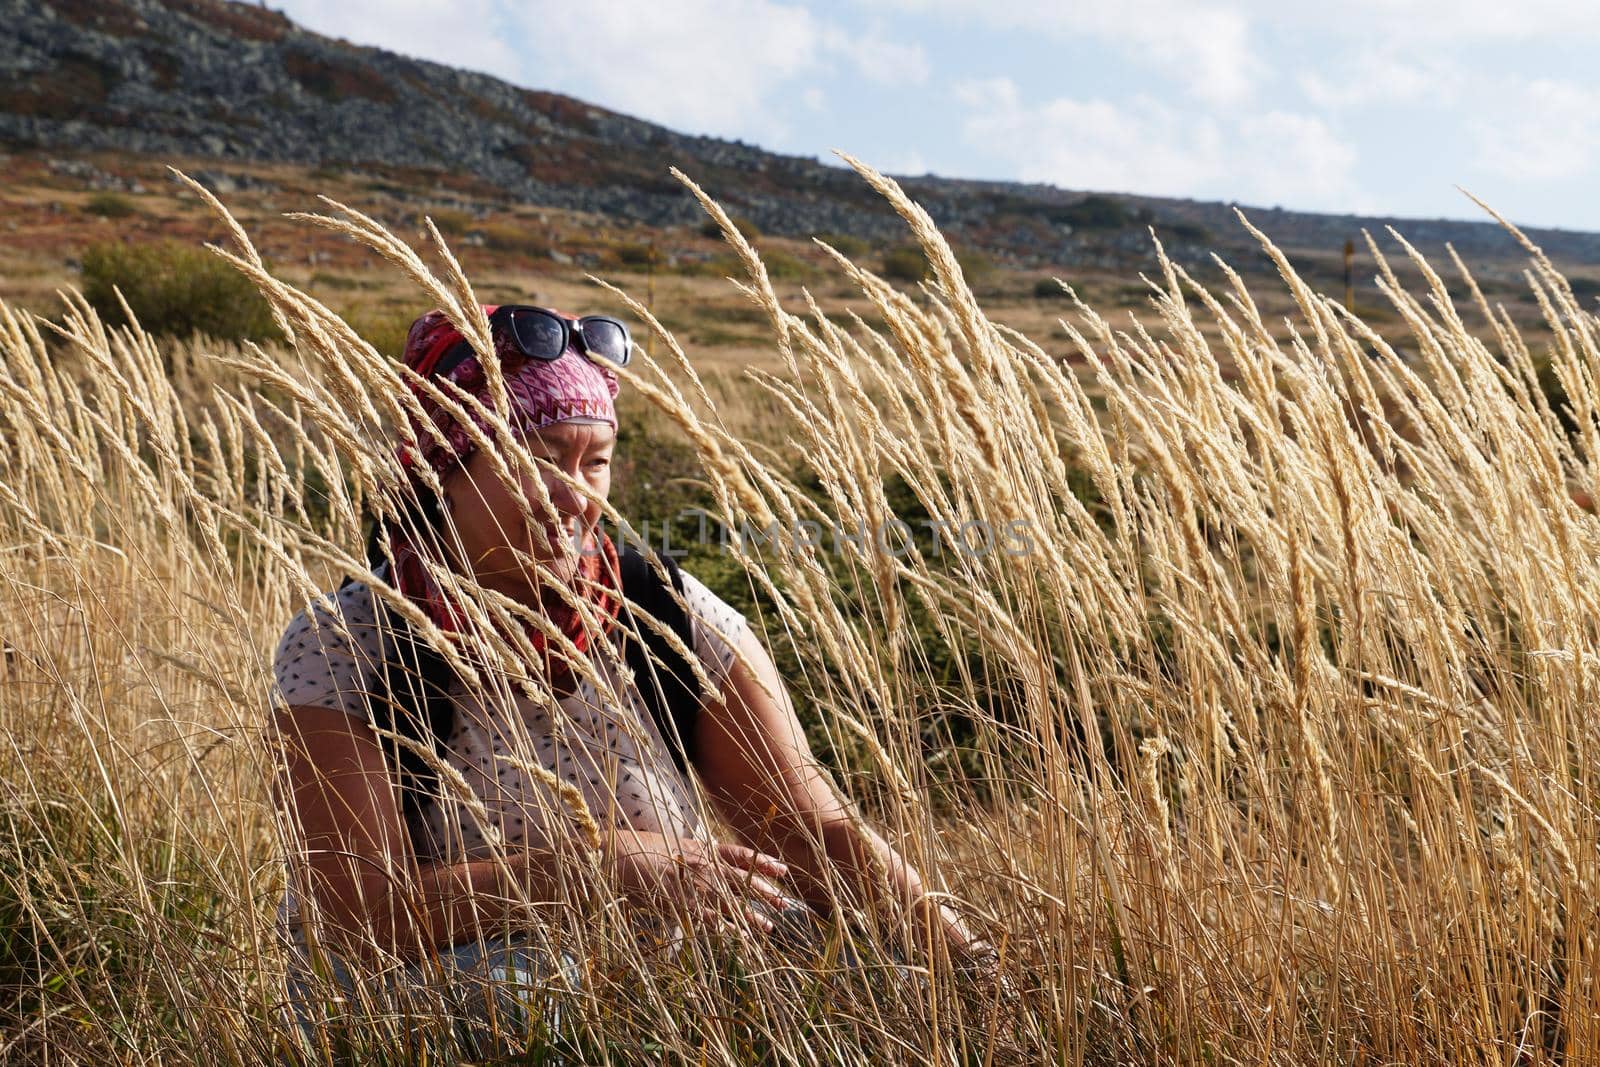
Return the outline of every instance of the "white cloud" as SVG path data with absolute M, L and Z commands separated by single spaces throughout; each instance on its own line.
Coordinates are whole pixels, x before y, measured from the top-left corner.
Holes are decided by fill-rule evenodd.
M 1047 34 L 1064 41 L 1101 40 L 1120 50 L 1131 60 L 1152 65 L 1184 85 L 1193 97 L 1215 104 L 1234 104 L 1251 96 L 1267 68 L 1253 46 L 1250 16 L 1236 6 L 1198 0 L 1122 0 L 1118 3 L 1064 2 L 1060 0 L 990 0 L 978 6 L 969 0 L 857 0 L 862 6 L 926 13 L 932 12 L 997 29 Z
M 1185 83 L 1197 98 L 1216 103 L 1233 103 L 1250 97 L 1266 66 L 1253 50 L 1249 20 L 1237 12 L 1193 3 L 1144 0 L 1131 6 L 1145 11 L 1128 11 L 1129 5 L 1091 5 L 1093 9 L 1133 21 L 1133 26 L 1102 26 L 1102 33 L 1125 36 L 1132 48 L 1145 50 L 1150 57 Z
M 954 86 L 954 95 L 959 102 L 973 110 L 986 113 L 1015 111 L 1020 105 L 1018 89 L 1011 79 L 1004 77 L 983 79 L 970 79 L 959 82 Z
M 503 5 L 494 0 L 342 0 L 338 5 L 284 0 L 286 15 L 316 32 L 493 75 L 523 86 L 554 89 L 620 111 L 686 130 L 783 142 L 789 133 L 773 104 L 778 93 L 793 90 L 807 109 L 820 110 L 822 90 L 794 90 L 793 81 L 838 59 L 874 78 L 919 82 L 927 78 L 927 60 L 919 47 L 851 35 L 815 17 L 802 3 L 779 0 L 610 0 L 604 3 L 538 6 L 535 10 Z
M 1584 86 L 1542 78 L 1500 86 L 1489 107 L 1475 115 L 1468 125 L 1476 150 L 1476 164 L 1489 173 L 1522 186 L 1543 181 L 1564 181 L 1579 178 L 1590 172 L 1596 162 L 1596 140 L 1600 135 L 1600 92 Z
M 799 89 L 794 83 L 805 75 L 825 78 L 838 63 L 877 83 L 911 87 L 927 82 L 931 65 L 921 44 L 896 40 L 876 26 L 854 31 L 813 13 L 802 0 L 628 0 L 523 8 L 498 4 L 496 0 L 344 0 L 337 5 L 285 0 L 287 14 L 315 31 L 494 75 L 524 86 L 556 89 L 620 111 L 682 129 L 775 142 L 787 141 L 788 128 L 779 117 L 781 94 L 793 94 L 804 109 L 821 112 L 825 99 L 821 88 Z
M 519 82 L 549 84 L 612 108 L 685 129 L 723 133 L 742 132 L 772 137 L 781 131 L 766 107 L 770 94 L 819 63 L 824 27 L 803 7 L 764 0 L 679 0 L 671 4 L 631 0 L 620 2 L 549 5 L 526 17 L 517 34 L 539 57 L 539 64 L 523 70 Z
M 812 154 L 840 141 L 833 120 L 868 121 L 853 109 L 889 97 L 905 110 L 877 117 L 886 168 L 905 174 L 927 169 L 923 153 L 945 174 L 980 173 L 1087 188 L 1220 198 L 1310 208 L 1466 212 L 1449 186 L 1458 180 L 1514 210 L 1519 199 L 1542 218 L 1592 225 L 1588 202 L 1576 192 L 1600 167 L 1600 89 L 1579 64 L 1600 40 L 1600 3 L 1538 0 L 1357 0 L 1333 6 L 1263 0 L 851 0 L 600 0 L 596 3 L 515 5 L 505 0 L 282 0 L 288 14 L 317 31 L 561 92 L 680 129 L 745 138 L 775 149 Z M 957 83 L 955 104 L 937 92 L 892 92 L 1007 69 L 1011 49 L 1036 58 L 1041 46 L 1088 57 L 1088 64 Z M 984 158 L 964 161 L 950 152 L 951 129 Z M 964 36 L 984 41 L 982 50 L 951 51 Z
M 1484 72 L 1471 70 L 1453 48 L 1475 45 L 1600 43 L 1600 4 L 1553 0 L 1355 0 L 1333 5 L 1261 0 L 1122 0 L 1118 4 L 1057 0 L 855 0 L 860 8 L 926 17 L 933 15 L 997 31 L 1042 34 L 1064 43 L 1095 40 L 1119 51 L 1127 61 L 1151 67 L 1185 88 L 1192 98 L 1213 106 L 1243 106 L 1280 77 L 1298 85 L 1314 106 L 1333 108 L 1430 99 L 1444 101 L 1455 86 Z M 1305 61 L 1291 67 L 1283 62 L 1285 55 Z
M 1351 176 L 1359 154 L 1353 145 L 1336 134 L 1320 117 L 1277 110 L 1238 119 L 1224 148 L 1227 174 L 1226 187 L 1241 190 L 1234 198 L 1253 199 L 1261 203 L 1282 201 L 1315 204 L 1332 211 L 1364 211 L 1369 207 L 1357 193 Z
M 1286 3 L 1281 0 L 1129 0 L 1119 4 L 1096 4 L 1068 0 L 855 0 L 858 7 L 921 14 L 936 13 L 995 28 L 1057 33 L 1091 33 L 1128 40 L 1176 39 L 1199 32 L 1226 39 L 1239 31 L 1231 24 L 1243 25 L 1248 33 L 1272 26 L 1303 30 L 1315 39 L 1416 40 L 1569 40 L 1575 37 L 1600 37 L 1600 5 L 1562 0 L 1406 0 L 1347 0 L 1338 4 Z M 1198 41 L 1200 51 L 1213 45 Z
M 1329 110 L 1341 110 L 1384 105 L 1410 106 L 1449 103 L 1470 89 L 1467 72 L 1451 58 L 1437 53 L 1416 57 L 1390 43 L 1376 47 L 1364 44 L 1352 53 L 1335 56 L 1319 67 L 1307 70 L 1296 79 L 1307 100 L 1317 107 Z
M 912 86 L 924 84 L 929 77 L 929 61 L 921 44 L 906 44 L 890 39 L 877 29 L 864 34 L 852 33 L 841 27 L 830 26 L 825 34 L 825 45 L 828 50 L 846 57 L 866 77 L 883 85 Z
M 454 0 L 446 5 L 432 0 L 342 0 L 334 5 L 316 0 L 280 0 L 283 12 L 298 24 L 323 35 L 344 38 L 356 44 L 382 48 L 401 54 L 485 73 L 508 80 L 521 80 L 528 72 L 523 50 L 503 33 L 494 32 L 499 22 L 493 0 Z
M 870 162 L 874 168 L 885 174 L 907 176 L 920 176 L 929 173 L 930 169 L 922 152 L 912 151 L 907 153 L 873 157 Z
M 1498 42 L 1541 40 L 1559 42 L 1582 38 L 1600 38 L 1600 5 L 1569 0 L 1519 0 L 1515 4 L 1499 0 L 1353 0 L 1343 5 L 1274 4 L 1256 0 L 1262 16 L 1294 24 L 1318 26 L 1322 29 L 1352 35 L 1356 32 L 1373 39 L 1481 41 Z
M 967 142 L 990 158 L 1010 163 L 1021 180 L 1048 182 L 1071 188 L 1284 203 L 1346 211 L 1357 205 L 1352 176 L 1357 152 L 1317 117 L 1273 109 L 1226 119 L 1182 111 L 1144 94 L 1125 101 L 1060 97 L 1034 106 L 1023 102 L 1015 85 L 1004 79 L 960 84 L 955 95 L 971 111 L 962 128 Z

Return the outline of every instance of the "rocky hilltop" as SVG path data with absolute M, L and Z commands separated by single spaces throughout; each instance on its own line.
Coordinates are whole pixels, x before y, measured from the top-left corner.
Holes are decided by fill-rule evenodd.
M 360 167 L 403 180 L 408 172 L 444 174 L 511 199 L 662 226 L 699 223 L 702 211 L 666 171 L 680 165 L 730 208 L 770 234 L 835 233 L 877 241 L 903 241 L 904 227 L 854 174 L 812 159 L 774 154 L 743 143 L 682 134 L 552 92 L 523 89 L 494 78 L 316 35 L 268 8 L 216 0 L 0 0 L 11 46 L 0 50 L 0 139 L 13 151 L 97 151 Z M 1149 224 L 1182 255 L 1251 245 L 1225 204 L 1066 191 L 1055 187 L 921 177 L 903 181 L 952 238 L 1019 267 L 1069 263 L 1112 266 L 1149 256 Z M 1264 210 L 1252 214 L 1281 244 L 1317 257 L 1332 256 L 1348 237 L 1392 223 L 1427 252 L 1448 242 L 1474 261 L 1520 257 L 1507 235 L 1494 224 L 1362 218 Z M 1600 263 L 1600 235 L 1543 229 L 1530 234 L 1554 256 L 1574 264 Z

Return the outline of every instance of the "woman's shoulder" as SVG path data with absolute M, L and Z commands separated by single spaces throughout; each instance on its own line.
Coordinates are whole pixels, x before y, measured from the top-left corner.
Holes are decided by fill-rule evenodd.
M 363 644 L 376 636 L 376 600 L 374 592 L 365 582 L 348 581 L 336 589 L 320 593 L 292 616 L 285 629 L 279 643 L 279 653 L 284 652 L 294 636 L 306 633 L 319 633 L 325 629 L 330 632 L 322 638 L 324 644 L 341 642 L 347 645 Z
M 746 617 L 687 569 L 680 567 L 684 603 L 694 639 L 694 649 L 703 667 L 711 677 L 716 689 L 720 691 L 736 657 L 734 649 L 749 629 Z
M 745 616 L 688 569 L 680 566 L 678 570 L 682 582 L 684 602 L 692 618 L 698 618 L 714 624 L 720 621 L 727 622 L 730 626 L 746 624 Z
M 274 680 L 285 704 L 334 707 L 365 717 L 369 678 L 381 656 L 374 593 L 365 582 L 353 581 L 318 596 L 291 618 L 279 640 L 273 659 Z

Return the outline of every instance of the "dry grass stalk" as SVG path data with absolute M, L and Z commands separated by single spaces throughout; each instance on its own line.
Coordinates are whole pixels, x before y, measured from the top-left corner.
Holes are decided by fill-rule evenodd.
M 1596 882 L 1595 693 L 1600 524 L 1570 493 L 1600 487 L 1600 326 L 1537 248 L 1528 280 L 1556 338 L 1552 359 L 1579 431 L 1569 436 L 1538 384 L 1535 356 L 1454 258 L 1468 301 L 1401 240 L 1425 292 L 1409 293 L 1380 255 L 1380 286 L 1414 335 L 1412 359 L 1302 280 L 1262 233 L 1300 313 L 1282 328 L 1267 323 L 1236 272 L 1213 292 L 1159 249 L 1149 295 L 1163 328 L 1119 327 L 1079 301 L 1062 327 L 1093 369 L 1096 403 L 1060 353 L 989 322 L 932 221 L 889 180 L 849 160 L 907 221 L 935 277 L 915 296 L 836 256 L 885 326 L 783 307 L 754 249 L 701 190 L 750 274 L 743 290 L 772 324 L 778 369 L 747 375 L 748 403 L 784 415 L 800 464 L 763 457 L 733 434 L 687 352 L 639 305 L 612 289 L 664 344 L 625 379 L 698 454 L 718 519 L 735 529 L 833 522 L 866 532 L 861 542 L 733 544 L 729 554 L 772 610 L 767 638 L 796 664 L 789 684 L 860 806 L 1003 943 L 1012 992 L 972 991 L 936 952 L 921 983 L 789 966 L 757 947 L 736 982 L 708 940 L 645 956 L 580 863 L 548 930 L 583 955 L 586 986 L 569 993 L 583 1055 L 629 1060 L 654 1039 L 670 1058 L 709 1062 L 1396 1062 L 1592 1062 L 1586 910 Z M 286 619 L 349 572 L 364 577 L 489 699 L 544 693 L 521 630 L 528 610 L 441 570 L 471 616 L 462 640 L 447 639 L 359 559 L 361 511 L 404 502 L 389 436 L 411 403 L 402 374 L 327 308 L 269 273 L 247 236 L 207 194 L 230 228 L 232 262 L 257 282 L 293 343 L 284 349 L 160 346 L 137 330 L 108 330 L 75 295 L 58 329 L 0 305 L 0 592 L 6 609 L 0 635 L 0 902 L 14 918 L 0 1006 L 11 1020 L 0 1058 L 182 1057 L 255 1062 L 273 1053 L 270 1007 L 282 975 L 269 916 L 295 836 L 267 803 L 266 655 Z M 487 355 L 488 329 L 464 272 L 430 229 L 439 269 L 360 212 L 329 202 L 338 215 L 304 218 L 362 241 L 400 268 Z M 492 359 L 490 404 L 417 382 L 441 403 L 482 415 L 508 485 L 538 467 L 506 426 L 503 387 Z M 548 812 L 594 850 L 607 832 L 566 783 L 547 780 Z M 973 552 L 964 537 L 1022 524 L 1028 552 Z M 401 1040 L 379 1014 L 346 1036 L 363 1057 Z M 894 921 L 862 918 L 854 949 L 879 962 Z M 906 517 L 931 524 L 899 553 L 874 543 Z

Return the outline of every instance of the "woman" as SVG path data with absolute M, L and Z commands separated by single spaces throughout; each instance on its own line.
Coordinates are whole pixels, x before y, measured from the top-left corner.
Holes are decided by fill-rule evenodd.
M 573 319 L 544 308 L 485 307 L 504 378 L 509 424 L 541 468 L 509 489 L 481 412 L 416 391 L 431 427 L 414 422 L 415 451 L 401 449 L 403 463 L 438 475 L 437 539 L 398 523 L 383 528 L 382 563 L 374 570 L 446 636 L 469 628 L 470 609 L 429 572 L 429 559 L 543 618 L 524 620 L 526 643 L 554 702 L 501 685 L 498 700 L 452 677 L 439 756 L 455 773 L 421 803 L 397 798 L 398 772 L 373 709 L 385 699 L 384 607 L 363 582 L 348 582 L 333 597 L 338 610 L 302 612 L 288 626 L 274 658 L 286 762 L 280 801 L 298 823 L 305 848 L 281 916 L 297 947 L 305 945 L 300 898 L 314 897 L 322 920 L 316 935 L 337 956 L 383 951 L 401 958 L 504 972 L 546 972 L 553 957 L 493 934 L 521 925 L 534 934 L 523 902 L 560 900 L 573 875 L 571 842 L 587 834 L 617 888 L 644 919 L 668 906 L 677 916 L 748 923 L 762 932 L 809 904 L 827 904 L 830 872 L 868 902 L 909 908 L 969 958 L 984 951 L 950 910 L 931 901 L 916 870 L 849 810 L 810 751 L 773 662 L 740 615 L 686 572 L 681 577 L 695 657 L 711 684 L 682 740 L 680 760 L 616 655 L 620 595 L 617 551 L 598 523 L 611 480 L 618 381 L 608 362 L 625 363 L 631 352 L 625 326 L 602 316 Z M 440 311 L 419 317 L 409 332 L 403 360 L 420 377 L 493 406 L 491 386 L 476 356 Z M 737 841 L 716 841 L 680 762 L 689 765 Z M 585 658 L 581 671 L 554 649 L 557 634 Z

